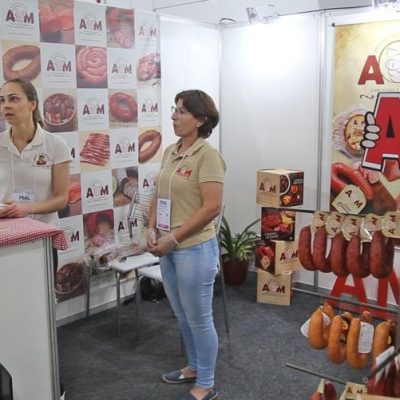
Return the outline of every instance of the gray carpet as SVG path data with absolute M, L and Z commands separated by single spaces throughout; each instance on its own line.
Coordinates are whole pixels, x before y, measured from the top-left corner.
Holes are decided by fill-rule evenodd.
M 260 400 L 291 399 L 307 400 L 317 387 L 321 378 L 286 367 L 287 362 L 345 381 L 360 382 L 367 371 L 351 370 L 346 364 L 334 365 L 328 361 L 323 350 L 315 350 L 309 347 L 307 340 L 300 334 L 300 327 L 319 303 L 319 298 L 295 292 L 291 307 L 260 304 L 255 303 L 256 283 L 256 274 L 249 273 L 245 285 L 238 287 L 228 287 L 228 303 L 231 327 L 231 342 L 227 341 L 223 320 L 221 291 L 217 284 L 214 305 L 215 321 L 220 340 L 216 374 L 216 384 L 221 400 Z M 162 373 L 185 365 L 185 360 L 180 355 L 180 341 L 176 325 L 166 299 L 158 303 L 142 302 L 141 337 L 139 341 L 135 340 L 134 302 L 122 307 L 121 336 L 117 337 L 116 322 L 116 309 L 111 309 L 82 320 L 58 328 L 60 371 L 65 388 L 67 400 L 178 400 L 190 389 L 190 385 L 169 385 L 162 383 L 160 377 Z M 344 387 L 336 383 L 337 390 L 340 394 Z

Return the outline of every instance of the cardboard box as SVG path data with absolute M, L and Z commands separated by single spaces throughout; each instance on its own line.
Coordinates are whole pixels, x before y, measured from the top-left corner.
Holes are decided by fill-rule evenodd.
M 292 294 L 292 272 L 290 271 L 284 272 L 283 274 L 277 275 L 270 274 L 269 272 L 258 269 L 257 274 L 257 303 L 263 303 L 279 305 L 290 305 Z
M 265 169 L 257 171 L 257 185 L 256 202 L 261 205 L 273 207 L 289 207 L 303 204 L 304 173 L 301 171 L 282 169 Z
M 255 254 L 255 264 L 257 268 L 267 271 L 273 274 L 280 274 L 289 271 L 293 271 L 297 270 L 301 267 L 298 256 L 298 240 L 290 241 L 281 241 L 273 240 L 271 241 L 261 241 L 257 244 Z
M 295 221 L 296 213 L 293 211 L 280 211 L 274 208 L 262 207 L 261 212 L 261 235 L 262 239 L 267 240 L 282 240 L 293 241 L 295 236 Z

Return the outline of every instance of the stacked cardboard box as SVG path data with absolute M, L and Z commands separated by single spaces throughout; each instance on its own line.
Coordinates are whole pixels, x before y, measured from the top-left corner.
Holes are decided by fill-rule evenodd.
M 261 241 L 257 244 L 255 262 L 258 269 L 257 286 L 257 302 L 264 303 L 286 305 L 290 304 L 292 293 L 291 287 L 292 283 L 292 272 L 300 268 L 298 256 L 298 244 L 295 238 L 295 212 L 288 210 L 279 210 L 278 207 L 288 207 L 303 204 L 303 172 L 297 171 L 280 169 L 276 170 L 269 169 L 257 171 L 257 203 L 263 206 L 261 210 Z

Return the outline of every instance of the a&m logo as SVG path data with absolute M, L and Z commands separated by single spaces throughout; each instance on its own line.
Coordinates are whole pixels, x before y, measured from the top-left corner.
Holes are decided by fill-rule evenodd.
M 386 44 L 383 46 L 378 55 L 371 54 L 366 57 L 358 82 L 359 85 L 364 85 L 368 82 L 373 82 L 378 85 L 383 85 L 387 82 L 400 83 L 400 41 L 387 39 Z
M 98 179 L 94 179 L 90 184 L 87 190 L 86 195 L 86 199 L 90 200 L 94 199 L 99 200 L 107 198 L 109 195 L 109 186 Z
M 9 23 L 14 23 L 20 25 L 33 25 L 34 23 L 34 16 L 33 12 L 29 12 L 25 6 L 21 3 L 15 3 L 10 6 L 10 7 L 7 12 L 5 21 Z
M 282 285 L 280 286 L 278 281 L 274 279 L 271 279 L 264 284 L 262 288 L 262 291 L 267 292 L 274 293 L 281 296 L 285 294 L 285 289 L 286 291 L 285 285 Z
M 72 250 L 75 248 L 79 247 L 80 243 L 80 235 L 79 230 L 75 230 L 73 227 L 69 226 L 65 226 L 63 229 L 67 241 L 68 249 L 68 250 Z
M 142 187 L 145 191 L 149 191 L 154 190 L 155 186 L 155 180 L 156 174 L 154 171 L 150 171 L 152 172 L 147 173 L 143 181 Z
M 138 33 L 139 37 L 143 40 L 155 40 L 157 37 L 157 26 L 155 22 L 154 21 L 150 21 L 144 20 L 140 26 L 139 25 Z
M 79 29 L 85 31 L 89 31 L 94 32 L 98 31 L 101 32 L 102 30 L 102 21 L 100 20 L 96 20 L 96 16 L 93 14 L 89 12 L 90 13 L 87 13 L 82 17 L 79 25 Z
M 375 124 L 379 127 L 379 137 L 375 142 L 374 147 L 365 149 L 364 157 L 362 163 L 363 167 L 379 171 L 383 171 L 386 160 L 394 159 L 399 161 L 400 147 L 400 95 L 397 93 L 379 93 L 376 102 L 374 113 Z
M 159 106 L 158 102 L 154 99 L 149 97 L 142 102 L 140 111 L 143 118 L 144 119 L 152 119 L 158 116 Z
M 115 154 L 119 156 L 125 156 L 129 155 L 134 152 L 135 152 L 135 143 L 131 141 L 128 137 L 123 136 L 118 139 L 118 141 L 115 146 L 114 153 Z
M 283 262 L 286 261 L 290 261 L 295 259 L 298 258 L 298 251 L 293 249 L 286 249 L 286 250 L 282 252 L 278 260 Z
M 113 63 L 111 71 L 113 75 L 119 75 L 123 76 L 132 75 L 133 73 L 133 68 L 132 64 L 128 62 L 125 58 L 121 57 L 120 57 Z
M 179 176 L 186 177 L 190 177 L 192 173 L 192 169 L 187 165 L 182 165 L 176 172 L 177 175 Z
M 72 66 L 71 61 L 67 61 L 66 57 L 63 54 L 59 53 L 55 53 L 51 55 L 49 60 L 47 64 L 46 70 L 52 72 L 68 73 L 72 72 Z
M 269 179 L 267 179 L 262 182 L 261 182 L 259 187 L 259 191 L 269 193 L 276 193 L 276 185 L 272 183 Z
M 123 219 L 118 222 L 117 227 L 117 232 L 120 233 L 127 231 L 128 227 L 128 213 L 123 214 Z M 129 218 L 129 225 L 132 231 L 133 228 L 134 229 L 138 227 L 138 218 L 136 217 L 131 217 L 133 218 Z
M 99 101 L 99 99 L 95 97 L 91 97 L 89 98 L 88 98 L 83 106 L 82 115 L 83 117 L 104 115 L 105 113 L 105 104 Z

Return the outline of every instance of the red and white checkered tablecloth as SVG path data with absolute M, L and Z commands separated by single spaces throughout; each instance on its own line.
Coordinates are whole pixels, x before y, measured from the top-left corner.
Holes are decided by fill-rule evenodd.
M 16 245 L 35 240 L 51 236 L 53 247 L 59 250 L 64 250 L 68 247 L 64 232 L 59 228 L 53 225 L 43 223 L 39 221 L 28 218 L 12 218 L 10 219 L 0 219 L 0 247 L 7 246 Z

